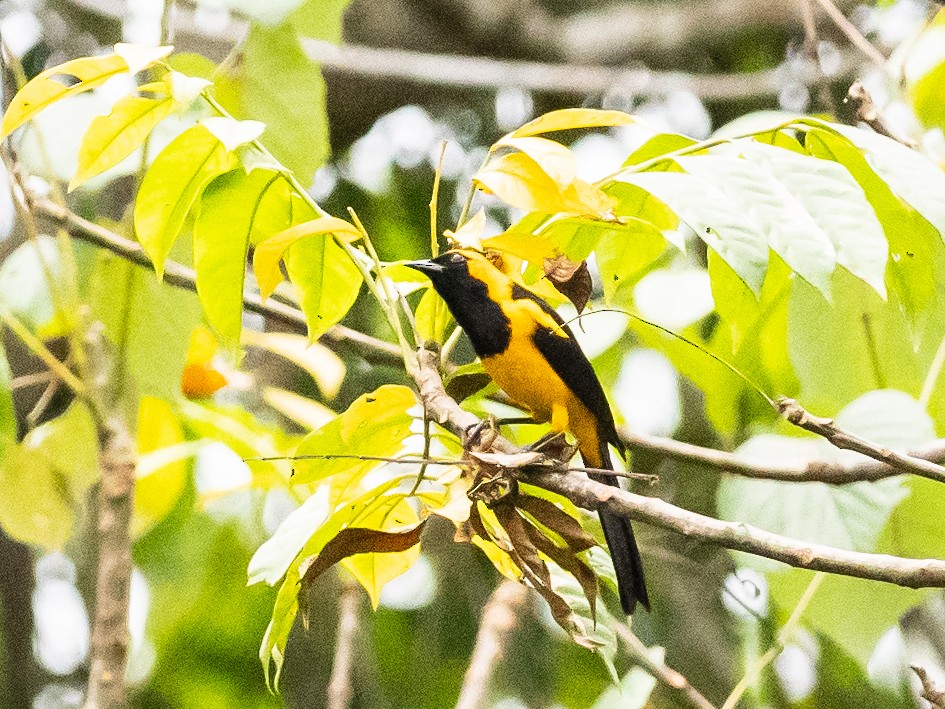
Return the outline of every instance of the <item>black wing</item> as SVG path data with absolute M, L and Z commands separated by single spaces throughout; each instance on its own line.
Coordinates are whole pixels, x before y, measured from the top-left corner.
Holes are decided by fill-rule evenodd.
M 533 334 L 532 339 L 538 349 L 558 375 L 575 395 L 594 416 L 598 423 L 598 429 L 602 439 L 613 444 L 622 452 L 623 448 L 616 432 L 613 415 L 607 398 L 593 368 L 570 329 L 558 313 L 546 302 L 535 294 L 517 284 L 512 285 L 512 299 L 530 299 L 537 303 L 567 334 L 567 339 L 547 329 L 541 327 Z

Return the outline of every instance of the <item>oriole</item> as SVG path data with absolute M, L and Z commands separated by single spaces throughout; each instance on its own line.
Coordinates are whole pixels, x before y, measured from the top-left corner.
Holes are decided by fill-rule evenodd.
M 468 249 L 448 251 L 435 259 L 410 262 L 409 266 L 428 275 L 433 285 L 469 338 L 486 371 L 513 401 L 530 411 L 537 423 L 550 422 L 552 433 L 571 432 L 577 440 L 578 448 L 587 467 L 613 470 L 608 444 L 612 444 L 624 456 L 624 448 L 616 431 L 613 415 L 599 380 L 568 326 L 550 305 L 494 265 L 484 254 Z M 622 609 L 630 615 L 638 602 L 650 609 L 639 552 L 628 519 L 603 511 L 600 517 L 606 541 L 614 563 Z M 615 477 L 590 474 L 591 479 L 617 486 Z

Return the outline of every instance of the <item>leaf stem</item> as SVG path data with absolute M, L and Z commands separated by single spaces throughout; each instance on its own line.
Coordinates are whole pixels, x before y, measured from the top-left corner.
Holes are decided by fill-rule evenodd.
M 87 392 L 85 384 L 64 365 L 46 346 L 43 342 L 26 327 L 24 323 L 4 307 L 0 312 L 0 319 L 43 363 L 77 395 L 84 398 Z
M 431 198 L 429 205 L 430 213 L 430 229 L 431 257 L 436 258 L 439 254 L 439 244 L 437 223 L 439 190 L 445 153 L 447 148 L 447 140 L 442 140 L 440 152 L 435 172 Z
M 940 376 L 945 366 L 945 334 L 943 337 L 935 354 L 923 384 L 918 400 L 922 408 L 926 409 L 930 402 Z

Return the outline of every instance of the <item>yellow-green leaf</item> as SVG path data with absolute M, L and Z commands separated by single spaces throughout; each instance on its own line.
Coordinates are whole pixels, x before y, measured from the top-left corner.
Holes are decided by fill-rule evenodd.
M 511 133 L 510 135 L 517 138 L 536 135 L 542 133 L 569 129 L 606 127 L 633 124 L 636 119 L 632 116 L 621 111 L 584 108 L 567 108 L 549 112 L 525 124 Z
M 444 343 L 447 330 L 453 322 L 451 314 L 444 301 L 433 288 L 429 288 L 423 295 L 417 307 L 415 315 L 416 326 L 424 342 L 431 340 L 438 343 Z
M 234 170 L 212 181 L 203 193 L 194 227 L 194 265 L 196 272 L 196 289 L 207 320 L 225 344 L 235 349 L 239 342 L 242 325 L 242 300 L 245 283 L 247 250 L 254 240 L 283 229 L 290 220 L 289 198 L 290 186 L 277 172 L 259 169 L 248 174 L 242 170 Z
M 13 97 L 0 125 L 0 139 L 4 138 L 17 128 L 54 102 L 100 86 L 113 76 L 127 72 L 136 73 L 158 61 L 171 51 L 172 47 L 143 47 L 135 45 L 119 44 L 113 54 L 103 56 L 78 58 L 53 67 L 39 74 L 30 81 Z
M 78 157 L 78 170 L 69 184 L 69 191 L 116 165 L 138 149 L 157 124 L 173 113 L 175 106 L 174 100 L 169 97 L 154 99 L 130 95 L 118 101 L 108 115 L 95 117 L 83 138 Z
M 296 450 L 296 456 L 315 455 L 353 455 L 392 456 L 399 452 L 408 436 L 414 419 L 407 411 L 418 403 L 412 389 L 397 385 L 384 385 L 376 390 L 361 396 L 343 413 L 305 438 Z M 378 461 L 365 461 L 348 458 L 296 460 L 293 482 L 298 484 L 317 482 L 338 473 L 344 473 L 356 477 L 364 474 L 380 465 Z
M 567 188 L 574 180 L 576 176 L 576 159 L 573 153 L 565 146 L 555 141 L 540 137 L 517 137 L 512 135 L 505 137 L 498 142 L 500 146 L 513 148 L 529 156 L 563 189 Z
M 262 390 L 263 398 L 269 405 L 294 422 L 308 429 L 319 429 L 336 417 L 336 413 L 327 407 L 313 400 L 290 391 L 272 387 L 267 387 Z
M 473 180 L 481 189 L 495 195 L 510 205 L 526 210 L 551 214 L 558 213 L 581 215 L 602 216 L 608 214 L 617 202 L 597 188 L 576 179 L 564 189 L 548 175 L 535 160 L 520 151 L 499 156 L 491 161 L 474 176 Z
M 134 208 L 135 231 L 140 242 L 154 263 L 157 273 L 162 276 L 164 262 L 192 207 L 209 182 L 215 177 L 232 169 L 237 163 L 235 156 L 205 127 L 197 125 L 184 132 L 168 145 L 157 157 L 143 180 Z
M 184 490 L 187 480 L 187 468 L 186 459 L 197 452 L 192 444 L 185 444 L 183 430 L 171 405 L 160 399 L 146 396 L 141 399 L 138 412 L 138 427 L 137 431 L 138 453 L 134 501 L 133 536 L 139 536 L 163 519 L 175 506 Z
M 254 272 L 258 281 L 262 297 L 266 299 L 283 279 L 279 263 L 287 249 L 300 240 L 310 236 L 335 234 L 344 239 L 353 240 L 361 235 L 353 225 L 344 220 L 333 217 L 321 217 L 289 228 L 261 242 L 254 252 L 253 263 Z
M 374 610 L 378 605 L 381 591 L 387 583 L 407 571 L 420 556 L 420 546 L 417 544 L 404 551 L 383 553 L 364 553 L 348 556 L 340 562 L 361 584 L 369 594 Z M 360 518 L 357 523 L 358 527 L 370 528 L 388 532 L 402 532 L 416 527 L 419 520 L 417 513 L 406 498 L 393 495 L 389 503 Z

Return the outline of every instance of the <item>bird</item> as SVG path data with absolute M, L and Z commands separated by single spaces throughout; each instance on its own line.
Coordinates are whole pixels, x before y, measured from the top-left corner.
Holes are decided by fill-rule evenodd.
M 409 261 L 406 265 L 427 275 L 432 285 L 468 337 L 486 372 L 514 403 L 529 411 L 536 423 L 550 423 L 551 434 L 572 433 L 586 467 L 613 470 L 609 443 L 625 457 L 626 451 L 617 433 L 609 402 L 591 364 L 564 320 L 547 302 L 499 268 L 488 255 L 470 248 L 457 248 L 432 259 Z M 622 611 L 632 615 L 638 603 L 650 610 L 640 554 L 629 520 L 608 510 L 600 511 L 600 521 L 613 561 Z M 618 487 L 615 476 L 588 473 L 591 479 Z

